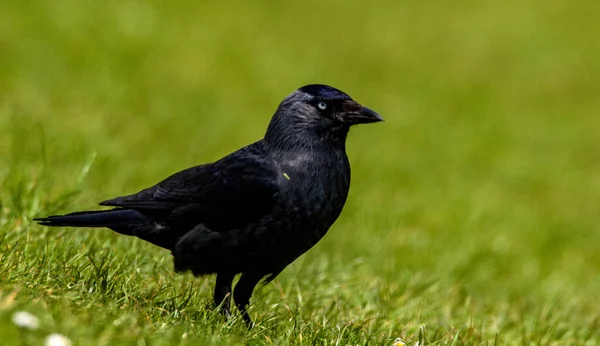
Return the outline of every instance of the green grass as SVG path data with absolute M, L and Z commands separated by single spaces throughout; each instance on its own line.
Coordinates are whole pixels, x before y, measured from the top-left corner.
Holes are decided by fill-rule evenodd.
M 398 336 L 409 344 L 430 345 L 596 345 L 600 343 L 600 45 L 598 40 L 600 8 L 598 1 L 384 1 L 280 2 L 154 1 L 7 1 L 0 5 L 0 345 L 39 345 L 49 333 L 62 333 L 78 345 L 313 344 L 336 345 L 390 345 Z M 101 230 L 43 228 L 31 222 L 32 217 L 93 207 L 101 200 L 137 191 L 182 168 L 216 159 L 262 136 L 276 104 L 295 88 L 315 81 L 335 85 L 382 114 L 387 122 L 353 129 L 347 145 L 354 173 L 351 194 L 343 214 L 322 242 L 284 271 L 276 281 L 255 291 L 251 312 L 258 326 L 248 332 L 239 318 L 224 322 L 211 306 L 212 279 L 173 274 L 171 255 L 143 242 Z M 29 311 L 41 320 L 37 331 L 19 330 L 10 320 L 16 311 Z

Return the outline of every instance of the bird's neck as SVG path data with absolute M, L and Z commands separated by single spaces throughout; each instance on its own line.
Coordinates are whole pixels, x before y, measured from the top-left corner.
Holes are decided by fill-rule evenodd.
M 300 153 L 326 151 L 340 151 L 345 152 L 345 142 L 349 131 L 349 127 L 345 125 L 341 125 L 335 128 L 323 128 L 317 123 L 311 123 L 302 118 L 284 117 L 278 117 L 276 114 L 270 123 L 264 138 L 264 144 L 269 151 L 276 153 L 292 153 L 296 152 Z

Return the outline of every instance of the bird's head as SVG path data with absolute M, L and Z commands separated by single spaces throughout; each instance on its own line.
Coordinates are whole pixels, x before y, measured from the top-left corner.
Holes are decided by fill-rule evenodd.
M 282 107 L 286 104 L 292 103 L 291 108 L 296 109 L 303 115 L 310 120 L 312 118 L 317 121 L 325 123 L 335 127 L 340 125 L 344 125 L 348 126 L 365 123 L 370 123 L 383 121 L 382 117 L 370 109 L 361 105 L 355 101 L 347 94 L 335 88 L 325 85 L 314 84 L 305 86 L 297 90 L 289 96 L 282 103 Z
M 355 101 L 347 94 L 330 86 L 317 84 L 312 84 L 300 88 L 285 98 L 279 106 L 269 126 L 266 137 L 274 137 L 278 140 L 282 140 L 281 136 L 290 136 L 292 140 L 295 134 L 304 136 L 317 135 L 318 137 L 344 141 L 351 125 L 379 122 L 384 120 L 379 114 Z

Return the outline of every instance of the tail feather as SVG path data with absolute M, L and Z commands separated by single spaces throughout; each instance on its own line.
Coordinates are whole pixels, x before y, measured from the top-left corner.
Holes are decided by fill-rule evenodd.
M 58 215 L 41 218 L 35 218 L 34 220 L 45 226 L 62 226 L 85 227 L 104 227 L 111 228 L 111 226 L 148 222 L 147 217 L 137 211 L 125 209 L 114 209 L 112 210 L 76 212 L 64 215 Z
M 118 233 L 125 235 L 134 236 L 152 243 L 163 248 L 170 249 L 174 246 L 176 236 L 165 227 L 158 227 L 156 222 L 138 211 L 127 209 L 118 208 L 112 210 L 76 212 L 64 215 L 57 215 L 33 219 L 41 225 L 55 227 L 61 226 L 80 227 L 97 227 L 108 228 Z

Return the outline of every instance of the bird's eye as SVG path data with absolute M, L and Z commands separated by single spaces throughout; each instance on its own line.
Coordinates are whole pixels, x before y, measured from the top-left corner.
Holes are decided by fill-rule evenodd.
M 324 110 L 327 109 L 327 104 L 324 102 L 319 102 L 317 105 L 317 106 L 320 110 Z

